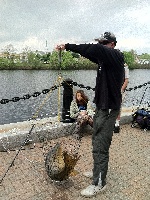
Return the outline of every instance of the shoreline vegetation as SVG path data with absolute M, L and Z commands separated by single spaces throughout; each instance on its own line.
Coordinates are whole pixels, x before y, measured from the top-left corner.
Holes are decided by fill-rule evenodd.
M 11 70 L 9 71 L 14 70 L 67 70 L 65 71 L 70 70 L 95 70 L 97 69 L 97 65 L 93 66 L 94 65 L 87 67 L 89 66 L 84 66 L 80 68 L 81 67 L 71 67 L 73 66 L 63 69 L 65 68 L 53 67 L 48 64 L 41 65 L 37 66 L 15 66 L 17 65 L 9 66 L 2 66 L 0 63 L 0 71 L 5 70 Z M 139 69 L 150 69 L 150 64 L 135 64 L 135 66 L 129 67 L 130 70 Z
M 34 52 L 28 49 L 29 48 L 25 49 L 22 53 L 17 54 L 14 49 L 12 45 L 8 45 L 2 53 L 0 53 L 0 70 L 61 70 L 93 70 L 97 69 L 97 64 L 94 63 L 76 53 L 74 53 L 70 51 L 64 51 L 60 52 L 56 51 L 48 52 L 36 51 Z M 123 52 L 125 60 L 125 61 L 129 67 L 129 69 L 150 69 L 150 54 L 144 53 L 146 54 L 138 55 L 134 52 L 136 51 L 132 50 L 128 52 L 126 51 Z

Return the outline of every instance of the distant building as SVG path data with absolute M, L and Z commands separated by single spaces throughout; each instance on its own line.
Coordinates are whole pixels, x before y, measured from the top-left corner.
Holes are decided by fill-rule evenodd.
M 138 62 L 136 63 L 141 64 L 150 64 L 150 60 L 144 59 L 140 59 L 136 61 Z

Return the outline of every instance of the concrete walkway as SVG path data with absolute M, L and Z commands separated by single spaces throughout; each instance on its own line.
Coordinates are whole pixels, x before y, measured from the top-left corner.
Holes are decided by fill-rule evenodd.
M 39 143 L 35 143 L 35 148 L 31 145 L 26 146 L 24 150 L 21 151 L 15 161 L 14 165 L 10 169 L 0 185 L 0 200 L 81 200 L 86 199 L 80 195 L 80 191 L 91 183 L 91 179 L 85 178 L 82 174 L 83 172 L 92 169 L 92 154 L 91 135 L 88 134 L 83 137 L 79 151 L 81 156 L 75 168 L 79 172 L 76 176 L 72 177 L 67 181 L 60 183 L 52 182 L 50 178 L 47 176 L 44 165 L 44 153 L 57 142 L 62 142 L 65 147 L 69 150 L 74 148 L 74 145 L 77 145 L 75 141 L 69 136 L 49 140 L 46 144 Z M 110 154 L 109 169 L 107 179 L 107 189 L 103 192 L 95 197 L 91 198 L 93 200 L 150 200 L 150 147 L 149 149 L 150 141 L 150 131 L 145 132 L 137 128 L 131 128 L 130 124 L 121 125 L 121 132 L 118 134 L 114 134 L 112 144 L 110 150 Z M 16 151 L 4 152 L 0 152 L 0 181 L 17 152 L 17 147 Z

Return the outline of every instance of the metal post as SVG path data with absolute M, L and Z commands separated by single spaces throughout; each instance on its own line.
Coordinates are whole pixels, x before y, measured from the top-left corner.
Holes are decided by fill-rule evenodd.
M 58 79 L 59 86 L 58 89 L 58 120 L 60 123 L 60 103 L 61 89 L 61 76 L 59 74 Z
M 63 81 L 63 89 L 64 87 L 63 94 L 63 101 L 62 116 L 62 121 L 65 123 L 70 123 L 74 121 L 74 120 L 70 118 L 70 106 L 73 99 L 73 87 L 72 82 L 74 82 L 70 79 L 67 79 Z

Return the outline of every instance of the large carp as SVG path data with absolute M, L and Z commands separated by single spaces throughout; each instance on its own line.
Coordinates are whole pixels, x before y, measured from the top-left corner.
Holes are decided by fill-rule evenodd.
M 74 171 L 74 168 L 76 164 L 79 159 L 79 156 L 77 154 L 71 155 L 66 151 L 62 151 L 61 145 L 58 142 L 54 147 L 50 149 L 50 150 L 47 154 L 45 161 L 45 165 L 48 176 L 53 180 L 60 181 L 64 180 L 69 178 L 70 174 Z

